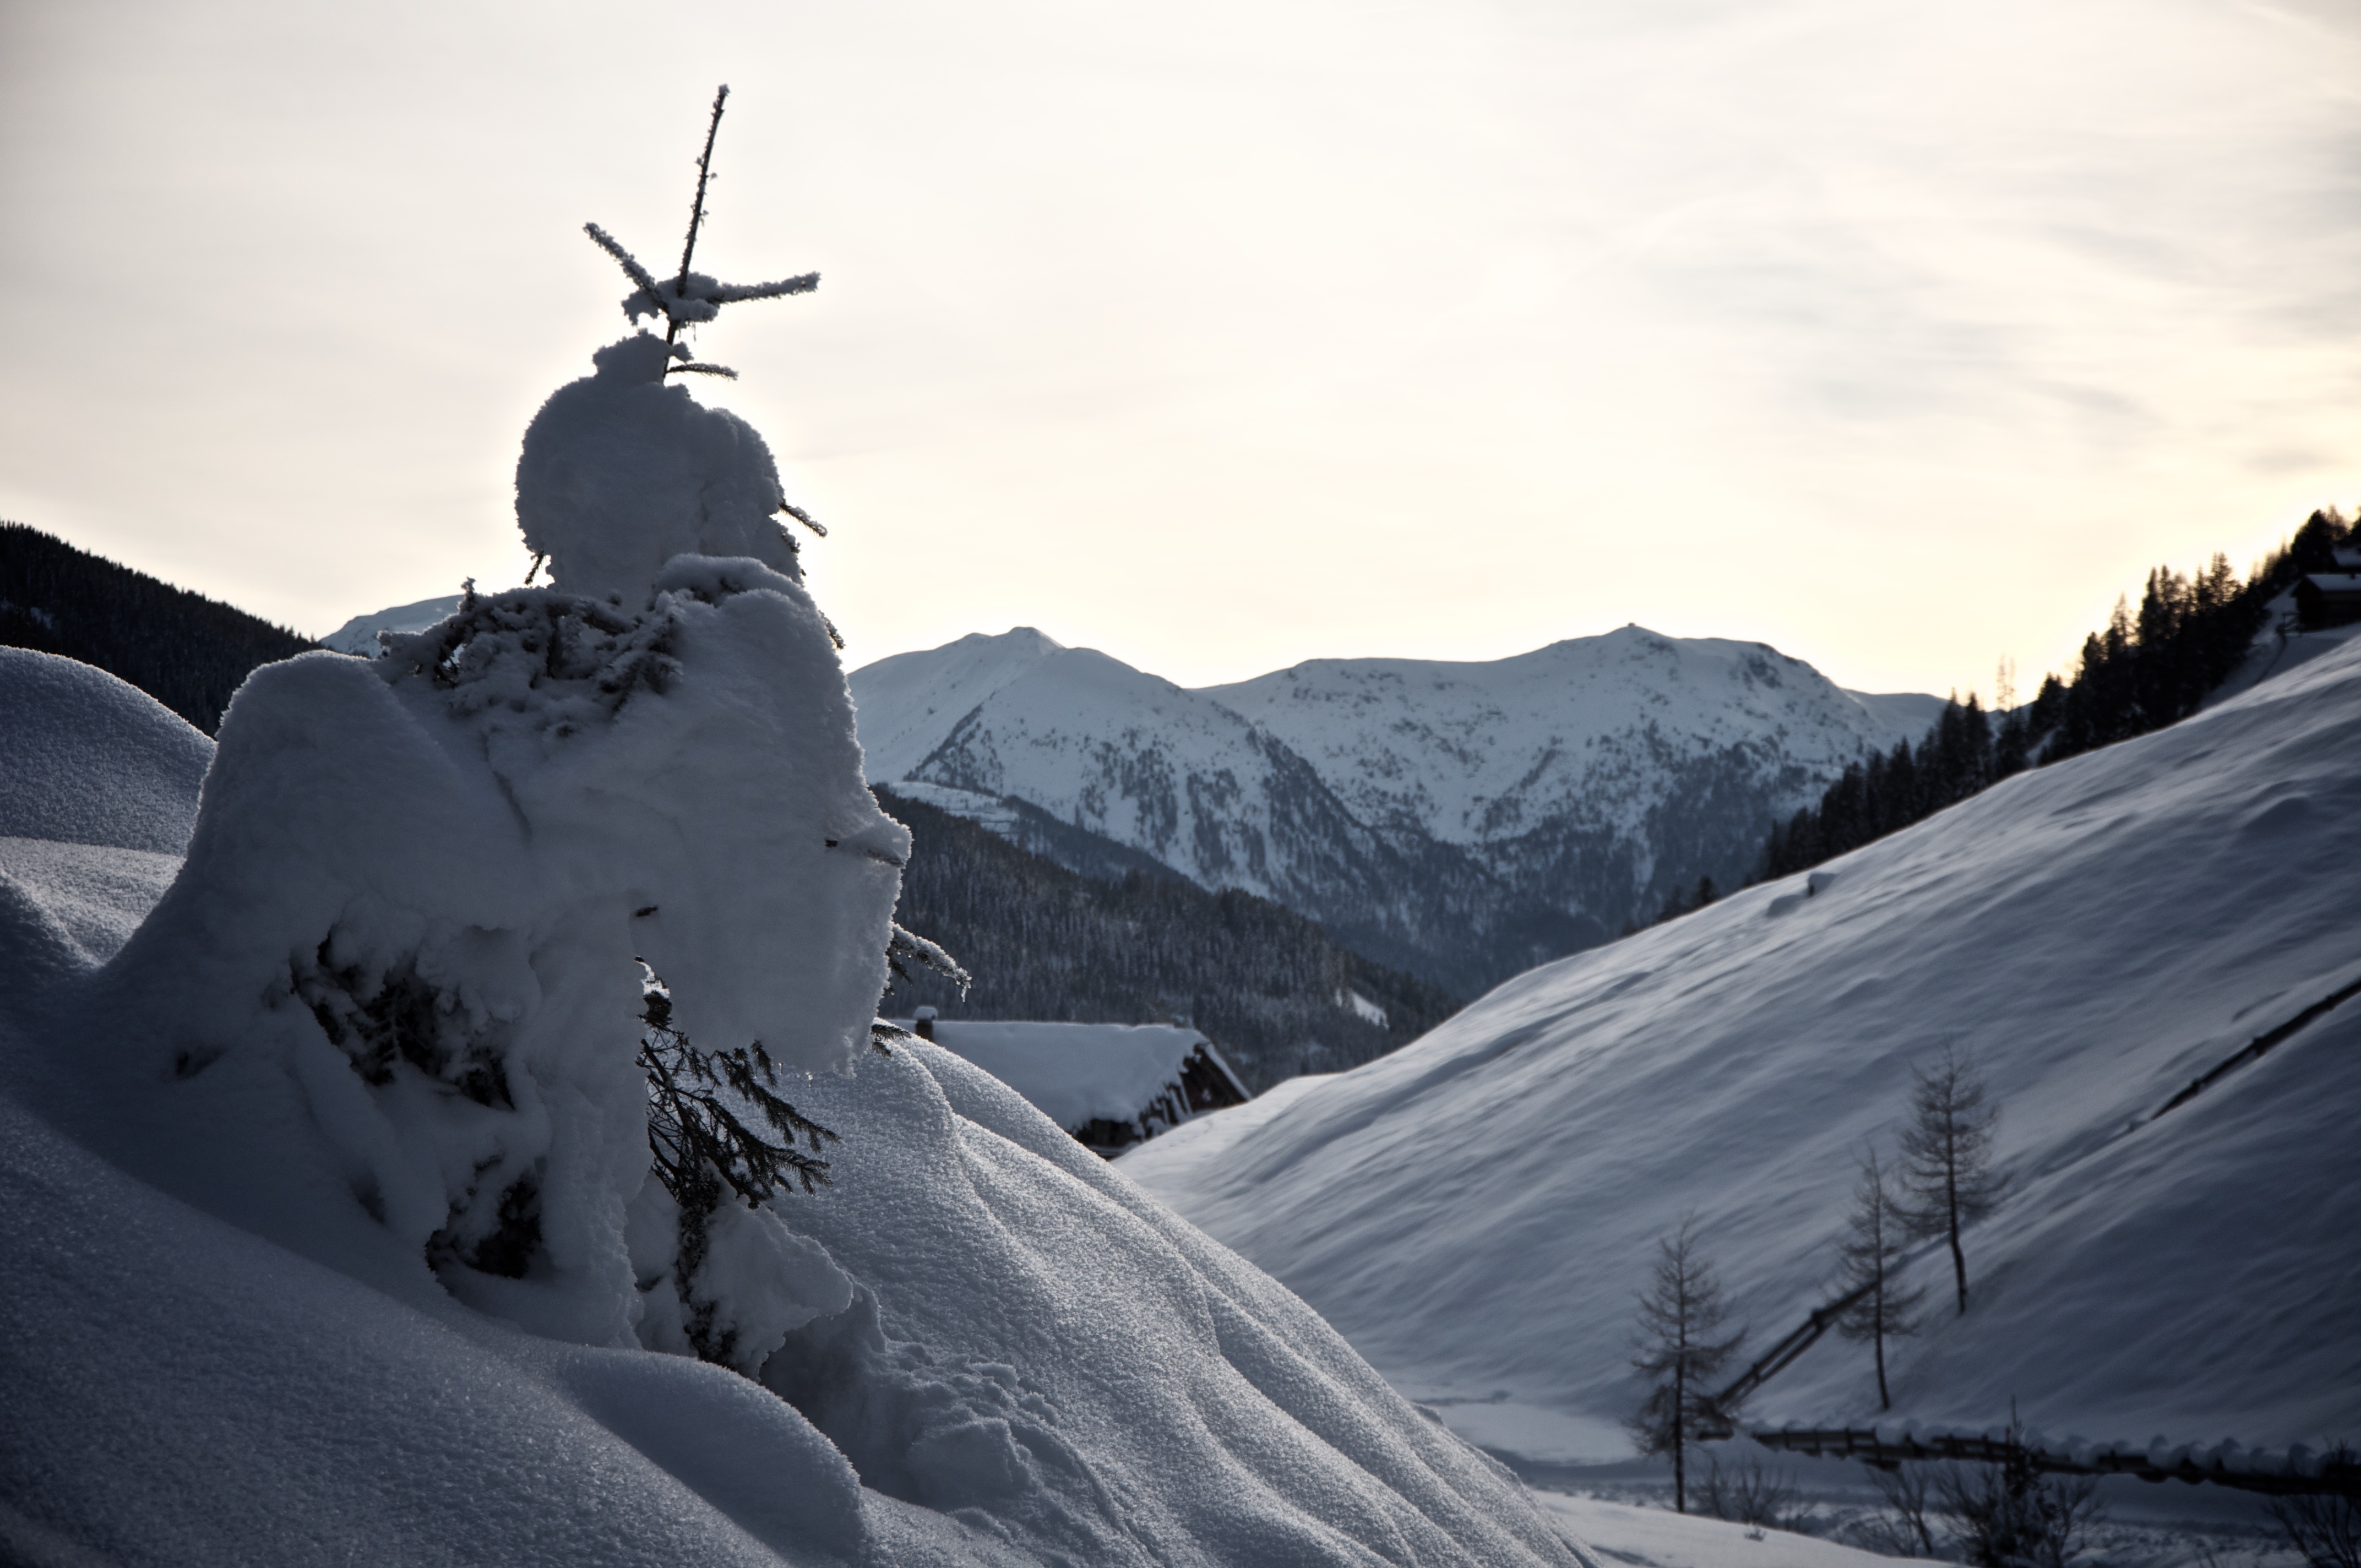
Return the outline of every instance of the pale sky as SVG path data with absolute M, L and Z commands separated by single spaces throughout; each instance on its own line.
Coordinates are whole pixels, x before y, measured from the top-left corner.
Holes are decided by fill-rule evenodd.
M 2361 501 L 2361 5 L 2321 0 L 1265 0 L 686 5 L 0 0 L 0 513 L 316 635 L 374 608 L 522 577 L 511 491 L 518 438 L 539 401 L 622 330 L 623 279 L 579 232 L 596 219 L 662 271 L 676 260 L 707 103 L 731 84 L 700 269 L 747 282 L 818 269 L 818 295 L 733 307 L 697 344 L 745 378 L 696 387 L 766 433 L 795 499 L 834 530 L 806 554 L 853 663 L 1023 623 L 1193 685 L 1324 656 L 1497 657 L 1635 621 L 1673 635 L 1761 638 L 1861 689 L 1985 690 L 2005 652 L 2029 690 L 2149 567 L 2226 550 L 2242 570 L 2317 506 Z

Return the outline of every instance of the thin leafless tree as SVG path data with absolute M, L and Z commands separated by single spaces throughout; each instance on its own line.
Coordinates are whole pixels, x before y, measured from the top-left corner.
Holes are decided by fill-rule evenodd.
M 1924 1289 L 1904 1284 L 1895 1274 L 1909 1235 L 1909 1215 L 1902 1206 L 1873 1146 L 1861 1151 L 1846 1237 L 1839 1245 L 1839 1294 L 1867 1291 L 1838 1319 L 1839 1332 L 1848 1339 L 1872 1343 L 1882 1409 L 1892 1409 L 1885 1358 L 1885 1340 L 1916 1333 Z
M 1913 1068 L 1914 1084 L 1909 1119 L 1901 1133 L 1901 1181 L 1912 1235 L 1946 1240 L 1954 1264 L 1959 1313 L 1968 1310 L 1968 1277 L 1961 1236 L 1963 1228 L 1988 1214 L 1996 1204 L 2005 1183 L 1990 1167 L 1997 1119 L 1983 1079 L 1974 1061 L 1946 1044 L 1934 1064 Z
M 1724 1335 L 1729 1315 L 1717 1277 L 1696 1242 L 1696 1216 L 1686 1216 L 1674 1234 L 1661 1238 L 1649 1288 L 1640 1294 L 1632 1365 L 1651 1384 L 1646 1400 L 1626 1424 L 1641 1453 L 1668 1455 L 1673 1461 L 1676 1510 L 1686 1513 L 1686 1451 L 1696 1443 L 1701 1420 L 1710 1421 L 1724 1414 L 1714 1408 L 1709 1384 L 1744 1339 L 1744 1331 Z

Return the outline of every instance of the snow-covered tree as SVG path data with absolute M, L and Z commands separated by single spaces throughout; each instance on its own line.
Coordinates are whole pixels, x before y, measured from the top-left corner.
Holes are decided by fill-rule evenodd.
M 1697 1243 L 1695 1215 L 1690 1215 L 1671 1236 L 1661 1238 L 1648 1288 L 1640 1294 L 1632 1365 L 1650 1382 L 1649 1394 L 1626 1426 L 1642 1454 L 1669 1456 L 1674 1465 L 1675 1509 L 1686 1512 L 1686 1452 L 1698 1442 L 1701 1425 L 1716 1425 L 1726 1414 L 1714 1405 L 1710 1382 L 1743 1342 L 1744 1331 L 1723 1336 L 1730 1314 L 1717 1277 Z
M 177 1076 L 291 1086 L 334 1156 L 310 1190 L 342 1191 L 464 1302 L 557 1338 L 695 1354 L 752 1374 L 793 1329 L 851 1300 L 850 1279 L 780 1212 L 826 1179 L 829 1134 L 793 1105 L 786 1075 L 843 1069 L 868 1049 L 891 956 L 950 962 L 891 923 L 909 839 L 866 789 L 837 637 L 802 584 L 774 463 L 752 428 L 666 378 L 695 364 L 677 342 L 637 332 L 593 356 L 596 373 L 552 395 L 526 433 L 517 476 L 517 517 L 555 586 L 466 596 L 456 614 L 417 633 L 386 634 L 377 661 L 314 653 L 260 670 L 231 705 L 185 870 L 124 964 L 118 983 L 168 1023 Z M 691 271 L 703 174 L 679 274 L 659 283 L 635 264 L 627 315 L 665 314 L 677 336 L 731 302 L 808 291 L 816 278 L 737 290 Z
M 1923 1288 L 1904 1284 L 1895 1275 L 1908 1235 L 1908 1214 L 1901 1208 L 1874 1147 L 1861 1152 L 1846 1237 L 1839 1243 L 1839 1294 L 1861 1294 L 1839 1318 L 1839 1332 L 1849 1339 L 1872 1343 L 1882 1409 L 1891 1409 L 1885 1359 L 1885 1340 L 1915 1333 Z
M 1968 1277 L 1961 1236 L 1962 1228 L 1987 1215 L 1997 1203 L 2005 1180 L 1991 1168 L 1997 1113 L 1989 1102 L 1988 1089 L 1975 1064 L 1947 1044 L 1932 1065 L 1913 1068 L 1914 1084 L 1909 1118 L 1901 1134 L 1902 1183 L 1912 1234 L 1918 1238 L 1945 1240 L 1954 1263 L 1959 1313 L 1964 1315 L 1968 1302 Z

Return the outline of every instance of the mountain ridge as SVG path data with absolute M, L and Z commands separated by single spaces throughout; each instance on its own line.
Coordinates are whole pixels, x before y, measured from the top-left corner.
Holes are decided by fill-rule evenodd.
M 1764 644 L 1673 639 L 1633 627 L 1499 661 L 1319 660 L 1230 685 L 1191 689 L 1026 627 L 882 660 L 850 675 L 873 784 L 956 792 L 935 804 L 1007 829 L 1016 804 L 1142 854 L 1207 888 L 1236 887 L 1294 907 L 1369 958 L 1469 996 L 1535 963 L 1610 939 L 1705 877 L 1732 885 L 1749 870 L 1768 826 L 1868 751 L 1882 748 L 1941 700 L 1899 693 L 1862 699 Z

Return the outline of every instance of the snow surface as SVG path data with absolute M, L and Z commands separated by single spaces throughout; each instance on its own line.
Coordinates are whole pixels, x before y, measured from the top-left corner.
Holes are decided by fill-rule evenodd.
M 353 618 L 321 641 L 324 646 L 340 652 L 365 657 L 376 657 L 380 652 L 379 632 L 410 633 L 423 630 L 458 612 L 464 596 L 451 595 L 384 609 Z
M 934 1025 L 934 1042 L 1009 1086 L 1061 1128 L 1073 1132 L 1095 1118 L 1123 1123 L 1137 1118 L 1168 1087 L 1176 1086 L 1190 1054 L 1208 1042 L 1198 1031 L 1175 1025 L 940 1020 Z
M 798 582 L 759 560 L 677 554 L 638 573 L 635 540 L 673 526 L 674 487 L 568 491 L 589 470 L 524 464 L 519 511 L 543 520 L 558 587 L 477 598 L 368 663 L 321 651 L 258 670 L 233 699 L 209 764 L 110 676 L 20 658 L 0 662 L 0 712 L 36 723 L 0 851 L 0 1552 L 43 1562 L 956 1564 L 1572 1564 L 1578 1559 L 1508 1473 L 1400 1398 L 1296 1297 L 1157 1204 L 991 1075 L 921 1041 L 868 1047 L 906 837 L 863 787 L 850 698 L 825 621 Z M 757 1044 L 789 1069 L 775 1085 L 828 1129 L 829 1185 L 718 1209 L 701 1240 L 651 1168 L 642 1008 L 651 971 L 669 991 L 672 1024 L 714 1051 Z M 663 402 L 620 399 L 643 427 L 614 449 L 687 453 L 726 496 L 746 456 Z M 563 454 L 597 389 L 535 423 Z M 50 837 L 65 830 L 187 846 L 187 855 Z
M 1883 1556 L 1832 1541 L 1783 1530 L 1752 1528 L 1737 1523 L 1585 1496 L 1541 1491 L 1536 1500 L 1582 1542 L 1590 1556 L 1642 1568 L 1895 1568 L 1895 1563 L 1923 1561 Z
M 1999 1156 L 2014 1185 L 2001 1211 L 1967 1235 L 1972 1306 L 1963 1319 L 1948 1310 L 1949 1261 L 1924 1248 L 1912 1266 L 1933 1307 L 1925 1336 L 1893 1348 L 1894 1418 L 1983 1429 L 2005 1420 L 2012 1398 L 2034 1427 L 2095 1439 L 2284 1445 L 2360 1430 L 2361 1189 L 2348 1157 L 2361 1095 L 2361 999 L 2345 1004 L 2168 1115 L 2158 1111 L 2202 1071 L 2361 975 L 2351 936 L 2361 920 L 2361 643 L 2347 643 L 2173 729 L 2023 775 L 1848 858 L 1509 981 L 1414 1045 L 1360 1069 L 1205 1117 L 1126 1155 L 1120 1168 L 1301 1291 L 1398 1384 L 1474 1431 L 1463 1411 L 1521 1410 L 1535 1439 L 1578 1452 L 1636 1400 L 1627 1335 L 1655 1241 L 1689 1212 L 1761 1349 L 1825 1299 L 1857 1148 L 1874 1138 L 1890 1151 L 1916 1063 L 1947 1044 L 1983 1061 L 2001 1113 Z M 1830 1335 L 1763 1390 L 1751 1418 L 1859 1424 L 1878 1415 L 1866 1351 Z
M 214 752 L 213 743 L 204 734 L 147 696 L 95 668 L 72 660 L 24 649 L 0 648 L 0 837 L 31 838 L 170 854 L 183 851 L 194 824 L 196 793 Z
M 1261 729 L 1219 703 L 1092 650 L 1038 650 L 1019 631 L 1014 650 L 994 648 L 994 658 L 955 671 L 958 699 L 988 684 L 990 690 L 953 723 L 908 775 L 917 781 L 983 795 L 1018 796 L 1069 822 L 1146 852 L 1206 887 L 1241 887 L 1263 896 L 1281 896 L 1287 803 L 1310 779 L 1302 765 Z M 928 731 L 912 716 L 878 699 L 864 670 L 854 691 L 862 711 L 887 711 L 885 749 L 912 749 Z M 873 782 L 892 782 L 873 762 Z
M 642 333 L 610 345 L 593 355 L 595 373 L 554 392 L 526 432 L 517 473 L 517 512 L 529 548 L 548 554 L 552 582 L 565 590 L 599 599 L 616 596 L 635 609 L 658 570 L 677 554 L 753 559 L 791 578 L 796 575 L 796 546 L 776 518 L 785 499 L 774 458 L 760 434 L 734 413 L 699 404 L 686 387 L 664 379 L 672 354 L 664 341 Z
M 995 637 L 973 633 L 937 649 L 894 655 L 862 667 L 850 677 L 859 714 L 867 775 L 872 783 L 889 784 L 911 777 L 960 721 L 993 694 L 1068 649 L 1028 626 Z

